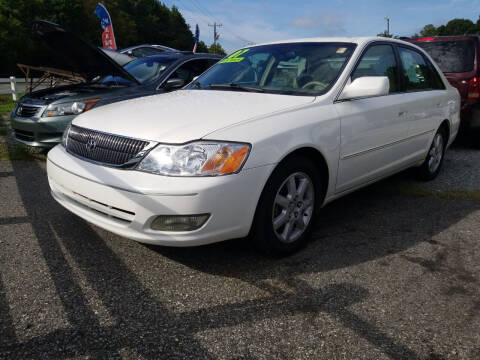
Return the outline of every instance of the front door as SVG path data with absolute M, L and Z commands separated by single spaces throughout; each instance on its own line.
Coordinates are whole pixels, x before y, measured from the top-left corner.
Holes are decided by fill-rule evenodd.
M 344 192 L 389 174 L 404 165 L 408 160 L 409 149 L 405 141 L 408 135 L 408 123 L 405 113 L 401 110 L 404 93 L 400 92 L 398 65 L 393 47 L 388 44 L 373 44 L 365 51 L 351 76 L 351 80 L 364 76 L 388 76 L 390 83 L 389 95 L 336 102 L 335 107 L 341 122 L 341 146 L 336 189 L 337 193 Z

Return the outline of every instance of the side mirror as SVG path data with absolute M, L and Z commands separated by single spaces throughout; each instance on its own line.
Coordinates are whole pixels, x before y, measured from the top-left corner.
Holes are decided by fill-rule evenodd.
M 178 78 L 170 78 L 172 79 L 168 79 L 164 87 L 166 90 L 170 90 L 179 88 L 184 86 L 186 82 L 185 80 Z
M 356 79 L 352 82 L 346 85 L 343 90 L 338 100 L 345 100 L 357 98 L 380 96 L 388 95 L 389 91 L 390 85 L 388 77 L 382 76 L 374 77 L 368 76 L 364 76 Z

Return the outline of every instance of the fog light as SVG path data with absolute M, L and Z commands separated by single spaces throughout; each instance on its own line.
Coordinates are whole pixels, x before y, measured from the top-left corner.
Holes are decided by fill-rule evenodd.
M 165 231 L 192 231 L 198 229 L 205 224 L 211 214 L 200 214 L 196 215 L 161 215 L 156 217 L 151 225 L 152 230 Z

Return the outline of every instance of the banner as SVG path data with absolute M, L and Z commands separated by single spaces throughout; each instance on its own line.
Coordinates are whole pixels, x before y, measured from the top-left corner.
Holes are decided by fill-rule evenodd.
M 193 53 L 196 53 L 197 49 L 197 47 L 199 40 L 200 33 L 198 24 L 196 24 L 195 37 L 195 41 L 193 51 Z
M 103 4 L 99 3 L 98 4 L 94 12 L 101 22 L 101 26 L 103 30 L 102 37 L 102 46 L 107 49 L 116 50 L 116 44 L 113 29 L 113 25 L 109 14 L 106 8 Z

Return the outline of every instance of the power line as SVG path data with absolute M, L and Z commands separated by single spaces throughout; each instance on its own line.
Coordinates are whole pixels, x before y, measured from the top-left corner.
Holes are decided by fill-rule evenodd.
M 204 15 L 211 18 L 214 22 L 220 22 L 215 17 L 206 7 L 202 5 L 196 0 L 190 0 L 191 3 Z M 246 44 L 252 44 L 253 42 L 247 39 L 243 38 L 235 33 L 227 27 L 225 27 L 225 30 L 242 42 Z

